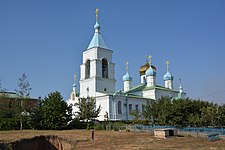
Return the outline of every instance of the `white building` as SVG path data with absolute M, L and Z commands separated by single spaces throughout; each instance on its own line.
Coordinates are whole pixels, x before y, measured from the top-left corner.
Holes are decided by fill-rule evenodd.
M 131 120 L 133 116 L 129 114 L 132 110 L 136 110 L 142 112 L 146 104 L 147 100 L 154 100 L 158 99 L 163 96 L 167 96 L 173 98 L 184 98 L 186 94 L 183 91 L 180 84 L 179 90 L 173 90 L 173 79 L 174 77 L 170 74 L 168 66 L 169 66 L 169 62 L 167 60 L 167 72 L 163 77 L 165 84 L 164 86 L 157 85 L 156 80 L 156 73 L 157 75 L 156 67 L 152 65 L 152 57 L 150 56 L 145 65 L 141 66 L 139 70 L 141 82 L 140 85 L 134 86 L 132 88 L 132 78 L 128 72 L 128 62 L 126 65 L 126 74 L 123 76 L 124 88 L 123 90 L 115 91 L 115 84 L 116 84 L 114 67 L 115 65 L 112 58 L 113 52 L 112 50 L 108 49 L 101 35 L 100 30 L 100 26 L 98 23 L 98 14 L 96 14 L 96 23 L 94 26 L 94 35 L 87 49 L 83 53 L 83 60 L 80 66 L 80 94 L 76 90 L 76 77 L 75 77 L 73 86 L 73 90 L 70 97 L 67 102 L 69 105 L 73 105 L 73 111 L 74 113 L 78 111 L 74 104 L 78 102 L 78 97 L 94 97 L 96 101 L 97 108 L 100 104 L 101 108 L 101 111 L 97 119 L 101 121 L 105 120 L 105 115 L 108 114 L 108 120 Z

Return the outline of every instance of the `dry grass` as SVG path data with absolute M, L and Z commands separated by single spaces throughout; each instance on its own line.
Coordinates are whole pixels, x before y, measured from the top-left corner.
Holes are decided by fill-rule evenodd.
M 73 141 L 77 141 L 75 145 L 75 149 L 95 150 L 104 149 L 110 150 L 119 149 L 136 149 L 140 150 L 157 149 L 180 149 L 185 150 L 200 149 L 198 150 L 209 149 L 213 150 L 217 149 L 219 150 L 225 149 L 225 141 L 223 140 L 211 142 L 208 141 L 207 138 L 201 138 L 185 136 L 186 137 L 172 137 L 165 139 L 158 139 L 154 138 L 152 134 L 148 133 L 140 132 L 129 132 L 107 131 L 101 131 L 99 130 L 95 131 L 95 140 L 91 142 L 91 130 L 74 130 L 56 131 L 46 130 L 48 131 L 42 130 L 24 130 L 22 131 L 0 131 L 0 142 L 7 141 L 14 141 L 23 138 L 30 138 L 35 136 L 46 135 L 57 135 L 66 139 Z

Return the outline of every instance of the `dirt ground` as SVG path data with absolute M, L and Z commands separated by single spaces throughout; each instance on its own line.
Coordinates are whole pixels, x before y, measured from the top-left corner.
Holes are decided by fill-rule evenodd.
M 151 133 L 141 132 L 127 132 L 113 131 L 109 131 L 95 130 L 95 137 L 94 141 L 91 140 L 92 130 L 70 130 L 58 131 L 30 130 L 16 131 L 12 131 L 0 131 L 0 142 L 6 142 L 15 141 L 22 138 L 31 138 L 35 136 L 46 135 L 56 135 L 63 138 L 74 142 L 74 149 L 97 150 L 106 150 L 123 149 L 127 150 L 134 149 L 140 150 L 157 149 L 166 149 L 172 150 L 176 149 L 183 150 L 190 150 L 194 149 L 205 150 L 205 149 L 210 150 L 221 150 L 225 149 L 225 139 L 219 141 L 209 142 L 206 137 L 193 137 L 189 136 L 179 137 L 172 137 L 165 139 L 159 139 L 155 138 Z

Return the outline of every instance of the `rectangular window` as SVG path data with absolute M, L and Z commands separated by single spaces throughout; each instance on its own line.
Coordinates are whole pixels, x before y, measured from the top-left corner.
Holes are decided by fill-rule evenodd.
M 121 101 L 118 101 L 118 114 L 122 114 L 122 106 Z
M 131 114 L 132 110 L 132 104 L 129 104 L 129 114 Z
M 145 110 L 145 105 L 142 105 L 142 112 L 146 111 Z
M 137 113 L 138 111 L 138 105 L 135 105 L 135 109 Z

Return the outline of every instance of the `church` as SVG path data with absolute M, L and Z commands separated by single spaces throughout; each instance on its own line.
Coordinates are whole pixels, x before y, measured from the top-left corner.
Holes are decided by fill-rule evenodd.
M 73 106 L 73 112 L 75 115 L 78 110 L 75 104 L 78 102 L 79 97 L 91 97 L 95 98 L 97 108 L 100 104 L 101 108 L 101 111 L 97 120 L 104 121 L 107 117 L 107 119 L 115 121 L 124 120 L 132 120 L 133 116 L 130 114 L 134 110 L 141 113 L 145 108 L 146 102 L 149 100 L 156 100 L 163 96 L 167 96 L 175 99 L 179 98 L 183 98 L 187 95 L 183 90 L 181 83 L 178 90 L 173 89 L 173 81 L 174 77 L 172 75 L 169 71 L 169 61 L 166 62 L 167 68 L 166 74 L 163 77 L 165 85 L 163 86 L 156 84 L 156 78 L 157 70 L 152 61 L 152 56 L 150 56 L 144 65 L 139 68 L 140 77 L 140 84 L 136 86 L 132 86 L 132 78 L 129 73 L 128 66 L 128 61 L 126 64 L 126 74 L 122 77 L 124 84 L 123 90 L 116 91 L 115 87 L 116 83 L 115 74 L 115 64 L 112 59 L 113 51 L 109 49 L 103 39 L 100 31 L 100 27 L 98 17 L 98 9 L 96 9 L 96 22 L 94 26 L 94 33 L 93 37 L 88 46 L 86 50 L 83 51 L 83 56 L 82 63 L 80 66 L 80 92 L 77 92 L 76 85 L 76 74 L 74 77 L 74 82 L 72 90 L 70 97 L 67 101 L 67 104 Z

